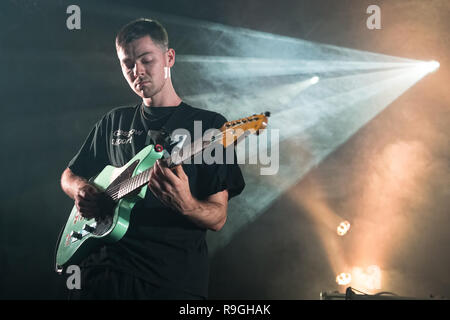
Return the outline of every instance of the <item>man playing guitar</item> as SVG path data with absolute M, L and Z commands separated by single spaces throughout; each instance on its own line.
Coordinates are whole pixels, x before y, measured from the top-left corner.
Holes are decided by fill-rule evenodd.
M 73 299 L 206 299 L 208 290 L 208 254 L 205 236 L 207 229 L 217 231 L 224 226 L 227 216 L 227 204 L 230 198 L 242 192 L 245 185 L 239 166 L 235 162 L 231 164 L 182 164 L 170 169 L 163 161 L 158 160 L 152 170 L 145 199 L 137 203 L 132 212 L 129 230 L 120 241 L 103 245 L 84 259 L 80 265 L 82 276 L 81 290 L 72 290 L 69 297 Z M 157 133 L 163 129 L 169 131 L 179 128 L 187 129 L 193 135 L 194 121 L 202 121 L 203 130 L 221 127 L 227 120 L 220 114 L 192 107 L 183 102 L 174 89 L 171 79 L 170 71 L 175 62 L 175 51 L 169 47 L 167 32 L 158 21 L 147 19 L 139 19 L 129 23 L 121 29 L 116 38 L 116 49 L 123 74 L 132 90 L 143 100 L 138 105 L 114 108 L 97 122 L 80 149 L 62 174 L 61 185 L 65 193 L 74 200 L 78 210 L 85 219 L 92 219 L 108 213 L 115 203 L 88 181 L 107 165 L 121 167 L 149 143 L 157 144 Z

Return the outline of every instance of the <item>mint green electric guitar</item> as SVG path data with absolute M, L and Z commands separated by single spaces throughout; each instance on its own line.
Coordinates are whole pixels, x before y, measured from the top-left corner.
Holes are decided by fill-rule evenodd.
M 115 201 L 116 204 L 112 214 L 102 218 L 88 219 L 83 218 L 75 206 L 74 206 L 58 240 L 55 259 L 55 265 L 57 273 L 62 273 L 66 266 L 78 263 L 92 251 L 92 249 L 106 242 L 114 242 L 120 240 L 125 234 L 129 225 L 131 211 L 136 203 L 144 198 L 149 180 L 150 173 L 155 162 L 159 159 L 166 162 L 170 168 L 180 164 L 199 153 L 206 148 L 218 143 L 225 147 L 237 143 L 250 134 L 255 133 L 259 134 L 267 125 L 270 113 L 266 113 L 252 116 L 234 121 L 227 122 L 219 129 L 220 133 L 200 142 L 172 149 L 170 154 L 159 145 L 149 145 L 144 148 L 123 167 L 106 166 L 91 182 Z M 182 145 L 184 141 L 180 141 Z

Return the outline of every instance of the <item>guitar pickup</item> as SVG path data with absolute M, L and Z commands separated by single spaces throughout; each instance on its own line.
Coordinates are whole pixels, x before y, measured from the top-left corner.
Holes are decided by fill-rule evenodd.
M 96 227 L 96 223 L 95 222 L 90 225 L 86 224 L 85 224 L 82 229 L 81 232 L 83 236 L 89 233 L 93 233 L 91 232 L 95 231 Z

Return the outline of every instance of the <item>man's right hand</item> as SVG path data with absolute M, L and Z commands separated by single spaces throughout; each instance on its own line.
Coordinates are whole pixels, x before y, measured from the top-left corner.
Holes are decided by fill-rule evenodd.
M 107 215 L 112 215 L 115 203 L 106 193 L 100 190 L 83 178 L 74 174 L 69 168 L 66 168 L 61 177 L 61 186 L 65 193 L 75 201 L 75 205 L 82 216 L 87 219 L 97 218 L 101 218 Z
M 77 190 L 74 196 L 75 205 L 82 216 L 87 219 L 98 218 L 103 217 L 108 214 L 112 214 L 113 209 L 114 205 L 114 201 L 107 195 L 103 192 L 99 190 L 94 186 L 90 184 L 86 184 Z
M 82 216 L 87 219 L 91 219 L 99 215 L 100 209 L 98 203 L 98 198 L 100 191 L 96 188 L 90 184 L 86 184 L 78 189 L 74 196 L 75 205 Z

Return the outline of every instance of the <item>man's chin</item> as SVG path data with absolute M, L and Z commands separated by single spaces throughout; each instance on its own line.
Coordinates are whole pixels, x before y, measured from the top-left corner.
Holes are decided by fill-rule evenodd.
M 150 90 L 146 88 L 141 89 L 143 90 L 135 91 L 141 98 L 149 98 L 153 97 L 155 93 L 154 94 L 153 90 Z

